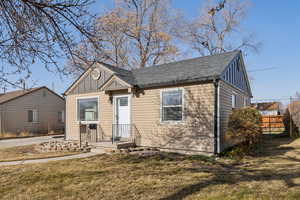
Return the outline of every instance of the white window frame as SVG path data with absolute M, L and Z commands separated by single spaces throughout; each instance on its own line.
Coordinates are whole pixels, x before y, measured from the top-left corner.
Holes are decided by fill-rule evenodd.
M 248 105 L 248 101 L 247 97 L 245 97 L 243 98 L 244 102 L 244 107 L 247 107 Z
M 160 90 L 160 123 L 163 124 L 176 124 L 183 123 L 185 120 L 185 114 L 184 116 L 185 108 L 185 92 L 184 88 L 180 87 L 181 88 L 172 88 L 164 89 Z M 182 119 L 180 120 L 163 120 L 163 92 L 171 92 L 174 91 L 182 91 Z M 171 105 L 170 107 L 172 107 Z
M 28 117 L 28 112 L 31 111 L 32 111 L 32 122 L 29 122 L 29 119 L 26 120 L 30 123 L 38 123 L 39 121 L 38 109 L 28 109 L 27 112 L 27 119 Z
M 232 109 L 237 108 L 237 101 L 236 103 L 237 98 L 237 94 L 233 93 L 232 93 L 231 97 Z
M 84 124 L 99 124 L 100 122 L 100 109 L 101 111 L 100 107 L 99 96 L 85 96 L 83 97 L 77 97 L 76 100 L 76 120 L 79 125 L 79 123 Z M 78 100 L 85 99 L 94 99 L 92 98 L 97 98 L 98 106 L 98 120 L 96 121 L 81 121 L 77 119 L 79 119 L 78 116 Z

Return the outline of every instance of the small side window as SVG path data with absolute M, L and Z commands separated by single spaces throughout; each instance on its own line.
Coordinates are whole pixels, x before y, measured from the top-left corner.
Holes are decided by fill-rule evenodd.
M 35 109 L 31 110 L 28 110 L 27 114 L 28 118 L 28 122 L 38 122 L 38 111 Z
M 234 94 L 232 94 L 232 108 L 236 108 L 237 105 L 235 104 L 237 103 L 236 100 L 236 95 Z
M 64 120 L 64 111 L 59 111 L 58 114 L 58 122 L 62 122 L 63 124 Z

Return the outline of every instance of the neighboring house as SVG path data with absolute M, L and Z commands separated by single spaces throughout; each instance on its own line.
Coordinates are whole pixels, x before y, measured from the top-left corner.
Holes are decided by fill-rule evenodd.
M 265 116 L 282 115 L 283 113 L 283 107 L 282 103 L 278 102 L 262 102 L 260 103 L 255 103 L 251 104 L 251 106 L 257 109 L 261 114 L 261 115 Z
M 9 133 L 20 134 L 21 132 L 34 133 L 47 133 L 51 131 L 63 131 L 64 127 L 64 122 L 65 102 L 64 98 L 60 96 L 46 87 L 39 87 L 35 88 L 26 90 L 21 90 L 0 94 L 0 127 L 1 133 Z
M 232 144 L 225 135 L 228 120 L 232 109 L 250 105 L 251 91 L 243 60 L 241 51 L 235 51 L 216 55 L 203 57 L 138 69 L 130 71 L 102 63 L 95 64 L 84 72 L 66 91 L 66 140 L 79 140 L 81 131 L 96 134 L 96 141 L 123 141 L 128 140 L 133 141 L 139 146 L 160 147 L 158 148 L 174 151 L 202 153 L 210 154 L 217 153 Z

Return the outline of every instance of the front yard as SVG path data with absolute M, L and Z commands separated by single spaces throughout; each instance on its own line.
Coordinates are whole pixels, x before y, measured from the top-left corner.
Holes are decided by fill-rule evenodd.
M 266 152 L 256 157 L 246 158 L 240 161 L 221 159 L 216 161 L 202 156 L 182 156 L 174 154 L 157 155 L 150 158 L 139 158 L 135 156 L 115 155 L 101 155 L 89 158 L 30 165 L 0 167 L 0 199 L 105 199 L 109 200 L 116 199 L 163 199 L 167 200 L 182 199 L 294 199 L 300 199 L 300 139 L 292 141 L 288 138 L 277 137 L 266 140 L 263 148 Z

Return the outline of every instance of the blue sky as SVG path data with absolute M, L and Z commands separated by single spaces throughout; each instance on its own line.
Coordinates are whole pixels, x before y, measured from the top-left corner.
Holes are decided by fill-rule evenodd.
M 248 73 L 252 78 L 251 83 L 254 99 L 276 99 L 281 98 L 285 99 L 299 91 L 300 91 L 300 67 L 299 63 L 300 53 L 299 49 L 300 39 L 300 1 L 294 0 L 283 1 L 259 0 L 253 0 L 243 26 L 245 30 L 255 33 L 256 39 L 262 42 L 263 46 L 258 54 L 251 54 L 244 58 L 249 71 L 267 68 L 273 68 L 275 69 L 264 71 L 259 71 Z M 55 91 L 61 93 L 72 83 L 71 77 L 60 79 L 58 75 L 48 72 L 39 65 L 33 66 L 33 79 L 38 81 L 37 85 L 45 85 L 52 89 L 53 83 Z M 201 4 L 201 0 L 173 0 L 173 6 L 181 9 L 189 17 L 193 17 L 197 15 Z M 91 8 L 92 12 L 100 12 L 103 8 L 112 6 L 111 0 L 97 0 L 96 4 Z

